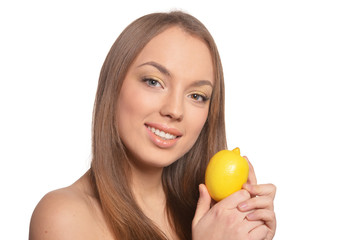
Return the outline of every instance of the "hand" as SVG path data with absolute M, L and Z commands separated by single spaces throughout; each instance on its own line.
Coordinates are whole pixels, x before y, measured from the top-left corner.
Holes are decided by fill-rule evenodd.
M 248 214 L 246 218 L 250 221 L 262 221 L 265 223 L 252 230 L 251 234 L 258 236 L 264 236 L 266 237 L 261 239 L 269 240 L 273 239 L 276 229 L 276 219 L 274 211 L 274 204 L 273 204 L 276 192 L 276 187 L 272 184 L 265 184 L 257 185 L 257 181 L 253 167 L 249 161 L 247 157 L 245 157 L 248 161 L 250 169 L 249 170 L 249 177 L 247 183 L 243 187 L 243 189 L 248 191 L 251 196 L 251 198 L 243 202 L 238 205 L 238 209 L 242 212 L 246 212 L 253 211 Z
M 254 220 L 250 221 L 245 217 L 252 212 L 246 211 L 239 211 L 236 207 L 242 202 L 244 202 L 251 198 L 247 190 L 240 190 L 219 202 L 215 204 L 211 207 L 212 200 L 205 185 L 201 184 L 199 187 L 200 195 L 195 215 L 192 224 L 192 240 L 201 240 L 205 239 L 210 240 L 236 240 L 249 239 L 260 240 L 265 238 L 259 238 L 252 233 L 253 229 L 257 229 L 264 224 L 262 220 Z

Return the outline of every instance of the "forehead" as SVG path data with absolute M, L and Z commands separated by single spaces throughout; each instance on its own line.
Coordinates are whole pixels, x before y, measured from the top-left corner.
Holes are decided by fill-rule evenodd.
M 214 74 L 212 56 L 208 46 L 205 41 L 196 36 L 189 34 L 179 27 L 170 27 L 159 34 L 149 41 L 136 58 L 133 64 L 137 66 L 146 62 L 154 61 L 161 64 L 167 68 L 173 74 L 191 78 L 206 78 L 213 82 L 214 80 Z

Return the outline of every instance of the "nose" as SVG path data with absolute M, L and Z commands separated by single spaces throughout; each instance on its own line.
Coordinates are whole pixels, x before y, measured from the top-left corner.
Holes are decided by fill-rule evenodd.
M 167 97 L 164 100 L 164 102 L 160 112 L 161 115 L 177 121 L 181 121 L 182 120 L 184 115 L 184 111 L 183 98 L 181 94 L 169 93 Z

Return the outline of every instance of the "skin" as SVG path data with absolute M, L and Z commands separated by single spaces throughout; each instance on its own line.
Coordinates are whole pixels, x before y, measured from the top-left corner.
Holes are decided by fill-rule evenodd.
M 29 240 L 61 239 L 88 239 L 92 240 L 99 239 L 110 240 L 114 239 L 111 234 L 110 230 L 107 226 L 99 204 L 93 193 L 89 184 L 90 180 L 87 174 L 86 174 L 70 186 L 65 188 L 56 190 L 45 195 L 34 210 L 30 225 Z
M 193 239 L 204 239 L 217 240 L 224 239 L 224 236 L 231 240 L 241 239 L 248 240 L 270 240 L 274 238 L 276 227 L 276 221 L 273 203 L 276 191 L 276 187 L 272 184 L 267 184 L 257 185 L 257 179 L 252 164 L 248 161 L 250 167 L 249 172 L 249 177 L 247 182 L 243 187 L 243 189 L 235 193 L 215 204 L 212 203 L 212 200 L 204 184 L 200 184 L 200 196 L 195 216 L 192 223 L 193 235 Z M 244 156 L 247 160 L 248 158 Z
M 162 169 L 177 160 L 193 146 L 207 118 L 210 98 L 213 89 L 214 81 L 211 54 L 205 43 L 196 37 L 190 35 L 177 27 L 171 27 L 151 40 L 140 53 L 130 67 L 124 80 L 117 106 L 118 131 L 130 157 L 132 174 L 131 185 L 136 201 L 145 214 L 157 224 L 162 231 L 171 239 L 178 239 L 171 227 L 165 213 L 165 196 L 161 181 Z M 242 190 L 211 206 L 211 199 L 204 185 L 200 185 L 200 198 L 192 225 L 193 239 L 224 239 L 224 236 L 231 236 L 226 239 L 272 239 L 275 229 L 275 219 L 273 209 L 273 201 L 275 190 L 271 185 L 257 185 L 252 167 L 247 187 Z M 106 223 L 99 204 L 90 185 L 91 184 L 87 173 L 71 186 L 48 193 L 39 203 L 34 211 L 30 226 L 29 240 L 54 239 L 114 239 Z M 164 140 L 156 136 L 147 127 L 156 126 L 177 136 L 176 140 Z
M 124 80 L 118 103 L 118 128 L 120 136 L 130 155 L 134 167 L 143 170 L 161 172 L 162 168 L 172 163 L 188 152 L 198 137 L 208 116 L 209 100 L 205 100 L 201 97 L 210 98 L 214 81 L 211 55 L 206 45 L 201 40 L 183 32 L 180 28 L 173 27 L 158 35 L 149 42 L 132 64 Z M 173 129 L 179 136 L 175 145 L 170 147 L 158 146 L 153 142 L 145 126 L 154 125 L 158 128 Z

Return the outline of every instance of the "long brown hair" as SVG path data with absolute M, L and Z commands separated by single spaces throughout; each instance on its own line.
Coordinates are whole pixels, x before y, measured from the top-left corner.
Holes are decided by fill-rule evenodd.
M 168 13 L 155 13 L 143 16 L 132 23 L 121 33 L 109 51 L 101 70 L 94 107 L 93 116 L 92 160 L 90 172 L 93 187 L 101 204 L 103 211 L 116 239 L 166 239 L 165 234 L 148 218 L 144 214 L 136 203 L 129 185 L 129 163 L 124 146 L 117 131 L 116 106 L 121 86 L 129 67 L 140 52 L 151 39 L 166 29 L 172 26 L 178 26 L 188 33 L 201 39 L 207 44 L 212 55 L 215 80 L 215 84 L 211 99 L 208 117 L 204 126 L 196 142 L 189 152 L 172 164 L 164 168 L 162 180 L 167 200 L 167 211 L 170 222 L 174 230 L 181 239 L 191 239 L 191 225 L 198 199 L 198 185 L 204 181 L 204 172 L 209 159 L 215 152 L 226 148 L 224 113 L 224 93 L 223 72 L 220 59 L 216 45 L 212 37 L 204 25 L 194 17 L 184 12 L 176 11 Z

